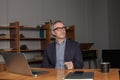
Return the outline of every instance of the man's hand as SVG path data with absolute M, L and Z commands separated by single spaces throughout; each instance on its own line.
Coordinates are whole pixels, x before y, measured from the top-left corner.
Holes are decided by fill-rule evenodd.
M 64 63 L 68 70 L 69 69 L 73 69 L 74 67 L 72 61 L 69 61 Z

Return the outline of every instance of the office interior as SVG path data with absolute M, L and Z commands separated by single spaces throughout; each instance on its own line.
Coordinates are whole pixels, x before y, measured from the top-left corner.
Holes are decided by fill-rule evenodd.
M 118 0 L 0 0 L 0 26 L 5 26 L 9 24 L 10 22 L 19 21 L 20 23 L 21 24 L 25 26 L 31 26 L 36 27 L 37 25 L 41 25 L 45 22 L 51 20 L 53 21 L 58 20 L 62 20 L 65 24 L 67 26 L 71 25 L 75 25 L 75 40 L 79 42 L 80 43 L 93 43 L 95 44 L 91 47 L 98 50 L 97 57 L 97 63 L 99 64 L 101 60 L 101 54 L 103 49 L 120 49 L 120 36 L 119 38 L 120 30 L 120 22 L 119 24 L 120 18 L 120 4 L 119 6 L 120 1 Z M 5 42 L 1 42 L 0 40 L 0 48 L 8 48 L 10 44 Z M 34 53 L 28 53 L 27 55 L 26 53 L 27 58 L 31 58 L 35 55 L 38 55 L 38 53 L 32 54 Z M 34 48 L 38 46 L 36 42 L 34 45 L 30 45 L 31 48 Z M 2 56 L 0 56 L 0 60 L 1 62 L 5 60 L 2 59 Z M 86 62 L 85 61 L 85 67 L 89 65 Z M 93 64 L 92 67 L 93 68 L 94 68 L 94 64 L 92 62 L 91 64 Z

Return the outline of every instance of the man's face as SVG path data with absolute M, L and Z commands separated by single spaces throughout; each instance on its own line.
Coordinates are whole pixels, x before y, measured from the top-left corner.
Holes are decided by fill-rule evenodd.
M 59 23 L 54 24 L 54 30 L 53 28 L 52 34 L 53 34 L 55 38 L 60 39 L 64 39 L 66 36 L 66 29 L 63 23 L 57 22 Z

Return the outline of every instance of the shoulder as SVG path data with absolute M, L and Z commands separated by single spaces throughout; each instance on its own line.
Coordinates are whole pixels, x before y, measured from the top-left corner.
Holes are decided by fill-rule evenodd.
M 74 46 L 79 45 L 77 46 L 81 45 L 76 41 L 71 40 L 67 39 L 66 42 L 68 45 L 73 45 Z
M 80 44 L 76 41 L 72 41 L 74 40 L 67 39 L 66 42 L 74 44 Z
M 52 48 L 55 46 L 55 41 L 52 42 L 45 47 L 45 49 Z

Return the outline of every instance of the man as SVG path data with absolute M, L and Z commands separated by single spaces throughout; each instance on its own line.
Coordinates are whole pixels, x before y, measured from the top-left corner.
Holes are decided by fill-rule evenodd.
M 55 21 L 52 26 L 52 31 L 51 29 L 52 34 L 55 38 L 55 41 L 50 44 L 45 48 L 43 61 L 42 63 L 42 67 L 47 68 L 59 68 L 66 69 L 64 68 L 70 69 L 79 68 L 83 68 L 83 62 L 82 55 L 80 49 L 79 43 L 78 43 L 74 41 L 72 41 L 66 38 L 66 27 L 65 27 L 63 22 L 58 20 L 59 21 Z

